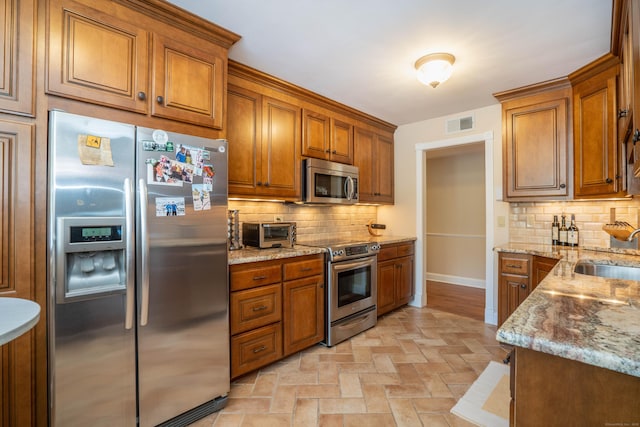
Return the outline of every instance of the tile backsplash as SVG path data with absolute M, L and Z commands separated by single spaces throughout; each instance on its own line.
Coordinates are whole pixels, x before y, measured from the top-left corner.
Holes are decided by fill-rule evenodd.
M 510 213 L 509 224 L 510 242 L 517 243 L 530 243 L 551 244 L 551 224 L 553 220 L 553 215 L 557 215 L 560 222 L 563 212 L 566 216 L 567 226 L 569 226 L 571 214 L 575 214 L 576 224 L 579 230 L 579 246 L 604 247 L 610 247 L 610 236 L 601 229 L 603 225 L 610 222 L 610 209 L 615 208 L 616 220 L 629 222 L 633 227 L 639 227 L 640 201 L 633 199 L 627 200 L 601 201 L 536 202 L 510 203 Z
M 324 239 L 330 237 L 344 238 L 345 237 L 368 236 L 367 223 L 371 220 L 377 220 L 377 207 L 364 205 L 350 206 L 325 206 L 301 205 L 290 203 L 241 201 L 229 200 L 228 209 L 239 210 L 239 222 L 277 222 L 296 221 L 298 240 Z

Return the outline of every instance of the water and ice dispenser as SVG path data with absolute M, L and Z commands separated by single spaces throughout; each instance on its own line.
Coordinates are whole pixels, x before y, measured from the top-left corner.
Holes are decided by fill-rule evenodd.
M 58 219 L 58 237 L 56 252 L 56 270 L 57 302 L 62 303 L 91 298 L 106 294 L 124 292 L 126 288 L 126 255 L 125 217 L 65 217 Z

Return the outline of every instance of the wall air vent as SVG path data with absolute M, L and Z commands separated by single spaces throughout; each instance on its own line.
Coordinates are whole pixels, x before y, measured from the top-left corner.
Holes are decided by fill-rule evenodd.
M 475 120 L 473 115 L 468 115 L 470 116 L 461 117 L 450 119 L 446 121 L 446 133 L 448 134 L 460 132 L 474 129 L 475 125 Z

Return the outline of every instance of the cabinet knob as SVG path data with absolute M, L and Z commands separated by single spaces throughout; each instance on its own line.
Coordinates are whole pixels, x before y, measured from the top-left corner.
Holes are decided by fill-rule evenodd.
M 523 289 L 526 289 L 527 285 L 526 287 L 526 284 L 522 283 L 521 285 L 520 283 L 520 287 Z
M 257 186 L 261 186 L 262 184 L 262 182 L 261 181 L 257 181 L 256 184 Z
M 269 185 L 269 182 L 265 182 L 264 185 L 267 187 L 269 187 L 270 183 Z
M 618 110 L 618 119 L 625 117 L 627 117 L 628 113 L 628 110 L 626 109 L 622 109 Z
M 325 151 L 326 153 L 330 153 L 331 150 L 330 149 L 326 149 Z
M 156 99 L 158 104 L 162 104 L 164 100 L 162 96 L 157 96 L 157 98 Z
M 334 150 L 333 149 L 332 154 L 337 154 L 337 152 L 338 151 Z
M 145 92 L 140 91 L 137 95 L 139 100 L 144 100 L 146 99 L 146 95 Z
M 604 181 L 608 184 L 609 184 L 613 182 L 613 179 L 609 178 L 608 178 Z
M 640 140 L 640 130 L 638 129 L 636 129 L 633 134 L 632 141 L 635 146 L 635 144 L 636 142 Z
M 562 189 L 566 188 L 566 184 L 562 183 L 558 186 Z

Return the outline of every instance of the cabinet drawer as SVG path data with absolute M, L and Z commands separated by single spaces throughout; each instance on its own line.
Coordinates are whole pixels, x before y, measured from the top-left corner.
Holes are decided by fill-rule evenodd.
M 231 338 L 231 377 L 234 378 L 278 360 L 282 357 L 282 337 L 281 324 L 278 323 L 258 329 Z
M 529 264 L 530 266 L 529 258 L 523 258 L 511 256 L 502 256 L 501 259 L 500 269 L 501 273 L 517 274 L 522 275 L 529 276 Z
M 284 276 L 283 280 L 292 280 L 317 275 L 322 275 L 324 271 L 324 260 L 321 258 L 307 260 L 294 262 L 284 264 Z
M 414 247 L 413 243 L 409 244 L 403 244 L 398 246 L 397 249 L 397 256 L 400 257 L 411 255 L 414 253 Z
M 230 329 L 232 335 L 252 329 L 270 324 L 281 320 L 281 285 L 277 284 L 231 293 L 230 308 Z
M 379 252 L 377 256 L 378 261 L 383 261 L 394 258 L 398 257 L 398 253 L 397 249 L 399 249 L 395 246 L 390 246 L 392 247 L 382 247 Z
M 281 268 L 281 264 L 276 264 L 278 265 L 256 266 L 255 268 L 243 269 L 237 271 L 231 270 L 230 277 L 230 290 L 235 291 L 253 288 L 259 286 L 281 282 L 282 277 Z

